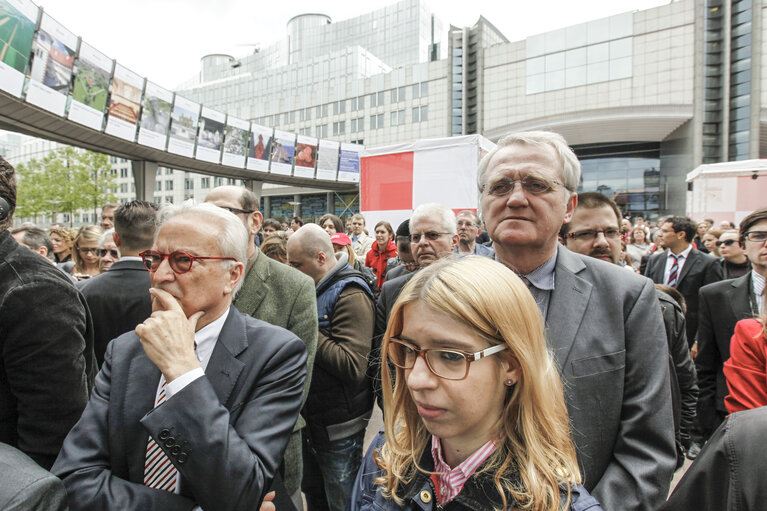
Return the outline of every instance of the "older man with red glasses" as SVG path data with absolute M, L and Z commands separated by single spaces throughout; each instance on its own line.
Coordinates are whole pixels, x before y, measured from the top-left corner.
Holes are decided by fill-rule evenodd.
M 231 302 L 241 283 L 249 236 L 241 221 L 232 214 L 209 204 L 166 209 L 152 248 L 139 254 L 151 275 L 152 315 L 132 332 L 123 335 L 109 344 L 90 402 L 68 437 L 52 470 L 65 482 L 71 509 L 174 510 L 207 509 L 232 510 L 253 509 L 263 497 L 277 471 L 291 431 L 297 419 L 305 375 L 306 349 L 302 341 L 291 333 L 240 313 Z

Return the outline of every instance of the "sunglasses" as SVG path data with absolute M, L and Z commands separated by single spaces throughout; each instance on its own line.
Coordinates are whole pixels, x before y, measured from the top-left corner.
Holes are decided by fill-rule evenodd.
M 108 253 L 112 258 L 117 259 L 121 258 L 120 257 L 119 251 L 115 249 L 99 249 L 98 253 L 101 258 L 106 257 Z
M 728 247 L 736 243 L 738 241 L 733 239 L 727 239 L 729 240 L 718 241 L 714 244 L 718 247 L 719 247 L 723 245 Z

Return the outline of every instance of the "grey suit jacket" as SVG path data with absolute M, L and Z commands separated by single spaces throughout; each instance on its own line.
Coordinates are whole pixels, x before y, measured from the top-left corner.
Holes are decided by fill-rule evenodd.
M 637 510 L 653 510 L 666 499 L 676 460 L 668 362 L 668 350 L 660 308 L 652 282 L 615 265 L 576 254 L 560 245 L 555 272 L 555 288 L 551 295 L 546 323 L 548 341 L 563 379 L 566 401 L 571 421 L 573 438 L 584 477 L 584 485 L 599 501 L 604 509 Z
M 698 295 L 700 288 L 708 284 L 722 280 L 722 269 L 717 259 L 712 256 L 703 253 L 693 248 L 690 252 L 687 259 L 677 280 L 676 289 L 684 296 L 688 310 L 685 315 L 687 339 L 690 346 L 695 342 L 698 325 Z M 656 283 L 664 284 L 665 267 L 668 254 L 668 250 L 651 255 L 649 259 L 645 271 L 645 275 Z
M 730 343 L 737 322 L 742 319 L 753 317 L 749 296 L 752 277 L 750 272 L 741 277 L 711 284 L 701 288 L 699 294 L 700 315 L 698 329 L 698 356 L 695 361 L 698 369 L 699 386 L 698 413 L 701 426 L 705 431 L 712 429 L 718 425 L 717 412 L 727 414 L 723 399 L 728 392 L 723 371 L 723 364 L 730 356 Z
M 62 482 L 52 474 L 39 466 L 36 462 L 20 451 L 4 443 L 0 443 L 0 499 L 0 508 L 4 511 L 67 511 L 66 493 Z
M 67 437 L 52 471 L 64 480 L 72 510 L 190 510 L 194 505 L 217 510 L 256 510 L 275 473 L 300 409 L 305 372 L 306 351 L 303 343 L 289 332 L 241 314 L 232 307 L 214 348 L 204 377 L 199 378 L 159 406 L 153 408 L 160 372 L 144 352 L 135 333 L 124 334 L 110 343 L 91 398 L 80 420 Z M 144 486 L 143 477 L 146 447 L 149 434 L 155 439 L 179 472 L 181 495 Z

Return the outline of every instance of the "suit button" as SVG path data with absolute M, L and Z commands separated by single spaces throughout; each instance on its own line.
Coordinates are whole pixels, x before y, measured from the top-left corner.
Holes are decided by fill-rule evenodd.
M 159 438 L 160 440 L 164 440 L 170 437 L 171 433 L 170 432 L 168 429 L 163 429 L 159 434 Z
M 187 453 L 183 452 L 177 456 L 176 460 L 178 464 L 184 464 L 188 456 Z
M 175 439 L 174 437 L 170 437 L 164 440 L 164 445 L 169 448 L 175 445 L 176 444 Z
M 175 445 L 170 449 L 170 453 L 175 456 L 177 456 L 181 451 L 181 449 L 179 445 Z
M 420 499 L 425 503 L 430 503 L 432 499 L 432 496 L 430 492 L 426 490 L 422 490 L 420 493 Z

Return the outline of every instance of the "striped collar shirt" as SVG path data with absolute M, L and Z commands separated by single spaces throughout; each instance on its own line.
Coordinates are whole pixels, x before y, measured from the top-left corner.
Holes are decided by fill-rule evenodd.
M 496 446 L 494 441 L 490 440 L 456 467 L 452 469 L 445 462 L 442 455 L 441 440 L 437 437 L 432 435 L 432 456 L 434 460 L 434 471 L 437 477 L 439 495 L 438 499 L 441 505 L 451 501 L 459 494 L 467 480 L 472 476 L 480 465 L 486 461 L 495 450 Z
M 766 302 L 767 300 L 767 295 L 765 292 L 765 277 L 753 270 L 752 271 L 752 286 L 756 301 L 756 304 L 760 314 L 764 314 L 767 308 Z

